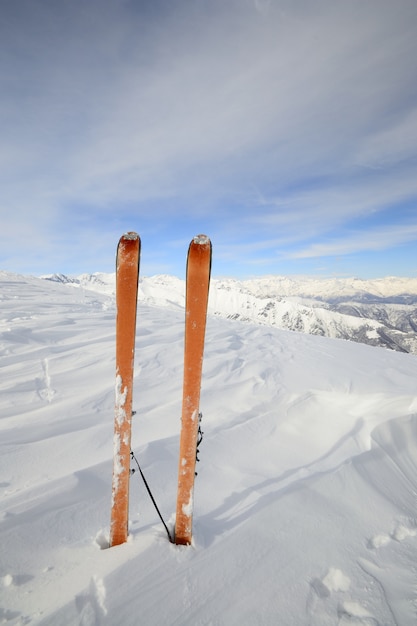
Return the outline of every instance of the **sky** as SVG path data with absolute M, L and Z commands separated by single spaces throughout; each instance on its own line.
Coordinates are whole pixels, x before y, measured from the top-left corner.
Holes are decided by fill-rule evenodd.
M 416 0 L 131 0 L 0 0 L 0 269 L 26 274 L 112 272 L 118 239 L 125 231 L 138 231 L 142 240 L 141 273 L 184 275 L 187 246 L 194 235 L 205 233 L 213 243 L 213 275 L 243 278 L 266 274 L 375 277 L 417 275 L 417 4 Z

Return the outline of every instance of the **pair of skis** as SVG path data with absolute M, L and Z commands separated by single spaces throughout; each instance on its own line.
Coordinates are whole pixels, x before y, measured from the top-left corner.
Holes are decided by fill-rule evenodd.
M 175 533 L 175 544 L 190 545 L 192 538 L 192 520 L 195 468 L 200 414 L 199 408 L 205 332 L 211 264 L 211 241 L 204 235 L 199 235 L 191 241 L 187 256 L 184 359 L 184 375 L 182 409 Z M 137 233 L 130 232 L 122 236 L 119 241 L 116 260 L 116 377 L 115 400 L 114 452 L 110 538 L 110 547 L 127 542 L 128 529 L 129 489 L 131 445 L 132 397 L 139 267 L 141 242 Z

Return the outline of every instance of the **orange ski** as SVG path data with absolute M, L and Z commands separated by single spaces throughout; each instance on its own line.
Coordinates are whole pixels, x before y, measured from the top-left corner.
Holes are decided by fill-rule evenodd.
M 112 501 L 110 535 L 110 547 L 127 542 L 128 528 L 129 491 L 132 405 L 132 397 L 134 362 L 138 284 L 140 253 L 140 239 L 137 233 L 129 232 L 120 238 L 117 251 L 116 264 L 116 374 L 115 397 L 114 456 L 112 490 Z
M 199 407 L 204 346 L 211 263 L 211 243 L 209 238 L 204 235 L 199 235 L 190 243 L 187 262 L 186 289 L 185 344 L 184 353 L 184 372 L 183 395 L 178 481 L 175 534 L 175 544 L 190 545 L 192 537 L 192 522 L 194 483 L 199 420 Z

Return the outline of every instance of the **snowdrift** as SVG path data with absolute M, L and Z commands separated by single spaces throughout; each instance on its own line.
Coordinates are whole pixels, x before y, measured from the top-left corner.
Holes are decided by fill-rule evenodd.
M 0 541 L 0 623 L 43 625 L 225 625 L 411 625 L 417 623 L 417 357 L 363 345 L 209 317 L 201 403 L 203 438 L 195 487 L 194 542 L 190 548 L 171 545 L 136 472 L 131 479 L 130 534 L 127 544 L 108 550 L 111 486 L 114 389 L 114 303 L 111 296 L 42 280 L 0 273 L 0 351 L 2 372 L 0 402 Z M 183 345 L 183 311 L 139 303 L 134 398 L 133 447 L 163 515 L 172 528 L 175 508 L 181 400 Z

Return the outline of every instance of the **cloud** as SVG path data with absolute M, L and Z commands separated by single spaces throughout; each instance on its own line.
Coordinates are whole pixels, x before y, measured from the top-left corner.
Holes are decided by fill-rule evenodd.
M 83 1 L 21 0 L 3 10 L 0 31 L 0 66 L 4 86 L 0 98 L 0 215 L 7 216 L 12 231 L 21 223 L 35 224 L 41 240 L 64 223 L 76 234 L 98 225 L 108 234 L 133 218 L 150 229 L 157 223 L 175 230 L 181 220 L 203 222 L 222 238 L 245 241 L 255 239 L 253 253 L 283 245 L 302 245 L 305 232 L 318 237 L 349 225 L 353 218 L 417 197 L 415 177 L 416 147 L 416 6 L 413 0 L 340 3 L 323 0 L 294 2 L 287 0 L 242 2 L 237 0 L 169 4 L 161 1 L 133 3 L 123 0 Z
M 398 164 L 411 159 L 416 166 L 417 124 L 417 106 L 396 115 L 394 120 L 380 131 L 373 134 L 365 139 L 359 149 L 356 157 L 357 163 L 365 167 L 376 168 L 384 168 L 392 164 Z
M 235 185 L 249 175 L 261 185 L 275 179 L 286 185 L 315 170 L 335 171 L 356 150 L 355 142 L 399 85 L 400 79 L 391 73 L 386 57 L 375 44 L 396 14 L 395 8 L 376 11 L 353 2 L 359 12 L 319 1 L 305 16 L 286 2 L 277 2 L 265 17 L 236 2 L 219 3 L 210 18 L 202 11 L 188 14 L 181 3 L 178 17 L 171 13 L 159 15 L 161 26 L 145 14 L 144 21 L 150 30 L 145 47 L 140 38 L 146 29 L 139 14 L 129 14 L 127 4 L 109 3 L 103 17 L 87 11 L 87 26 L 70 11 L 72 30 L 62 43 L 58 40 L 63 20 L 57 11 L 43 47 L 37 38 L 31 77 L 31 99 L 21 103 L 24 112 L 32 111 L 33 127 L 26 123 L 14 140 L 29 148 L 30 161 L 38 148 L 38 168 L 42 168 L 59 154 L 61 166 L 53 162 L 53 173 L 62 175 L 68 192 L 104 205 L 118 194 L 129 199 L 139 194 L 157 197 L 181 193 L 181 186 L 198 169 L 199 188 L 210 188 L 215 180 Z M 380 103 L 369 97 L 369 93 L 386 95 Z M 139 29 L 136 41 L 130 19 Z M 128 37 L 125 47 L 120 44 L 124 36 Z
M 249 231 L 256 227 L 258 231 L 265 233 L 280 233 L 280 237 L 289 245 L 344 228 L 358 221 L 373 220 L 377 222 L 396 205 L 397 220 L 401 218 L 405 209 L 400 207 L 415 206 L 417 197 L 417 183 L 413 168 L 406 168 L 400 172 L 375 171 L 365 177 L 360 170 L 352 173 L 344 179 L 338 180 L 329 179 L 317 185 L 314 181 L 297 189 L 283 190 L 279 197 L 264 195 L 257 191 L 253 203 L 259 209 L 247 217 L 247 227 Z
M 411 224 L 403 226 L 390 226 L 381 228 L 369 229 L 365 232 L 359 231 L 347 233 L 344 237 L 338 238 L 331 241 L 326 241 L 319 243 L 315 243 L 305 248 L 291 253 L 289 257 L 295 259 L 350 255 L 358 252 L 386 250 L 404 244 L 411 242 L 417 239 L 417 224 Z

